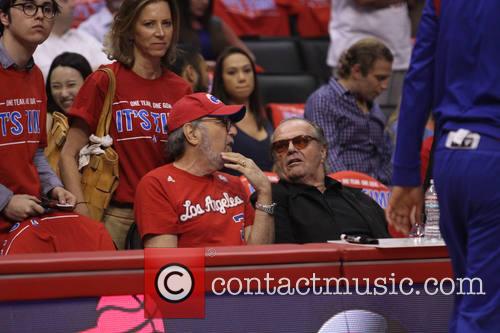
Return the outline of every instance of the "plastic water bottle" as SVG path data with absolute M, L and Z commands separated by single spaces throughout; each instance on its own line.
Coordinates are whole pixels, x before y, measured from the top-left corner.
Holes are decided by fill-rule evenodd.
M 439 240 L 442 238 L 440 233 L 439 224 L 440 214 L 437 193 L 434 184 L 434 182 L 431 178 L 430 182 L 430 186 L 425 194 L 425 214 L 426 218 L 425 229 L 425 239 L 435 239 Z

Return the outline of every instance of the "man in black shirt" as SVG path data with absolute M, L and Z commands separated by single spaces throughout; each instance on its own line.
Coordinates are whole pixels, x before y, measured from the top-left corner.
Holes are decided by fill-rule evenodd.
M 272 138 L 272 150 L 276 169 L 281 179 L 279 183 L 273 185 L 273 199 L 277 204 L 275 211 L 275 217 L 276 243 L 295 243 L 324 242 L 328 240 L 338 240 L 341 234 L 356 235 L 364 235 L 376 238 L 390 238 L 383 210 L 376 202 L 359 190 L 347 187 L 337 181 L 326 176 L 325 165 L 328 150 L 322 129 L 316 125 L 306 120 L 294 118 L 282 122 L 276 129 Z

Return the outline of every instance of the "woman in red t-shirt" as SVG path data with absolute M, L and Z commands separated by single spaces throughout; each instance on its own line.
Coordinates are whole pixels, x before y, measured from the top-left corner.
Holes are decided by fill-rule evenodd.
M 124 248 L 126 235 L 129 228 L 133 221 L 133 204 L 136 185 L 145 173 L 167 162 L 164 147 L 167 140 L 167 116 L 172 106 L 178 99 L 191 92 L 191 88 L 184 80 L 168 70 L 168 66 L 175 60 L 178 24 L 179 20 L 175 0 L 125 0 L 116 15 L 108 38 L 105 42 L 107 56 L 117 61 L 105 66 L 112 69 L 116 78 L 116 90 L 113 102 L 111 123 L 109 133 L 113 140 L 113 147 L 119 155 L 119 184 L 103 219 L 118 248 Z M 90 134 L 95 133 L 107 90 L 109 81 L 107 74 L 101 71 L 97 71 L 88 77 L 77 96 L 69 113 L 72 122 L 65 146 L 62 151 L 60 164 L 62 180 L 68 189 L 75 194 L 79 203 L 84 201 L 80 180 L 79 166 L 77 161 L 80 150 L 88 144 Z M 89 215 L 88 207 L 84 203 L 77 206 L 76 210 L 81 214 Z

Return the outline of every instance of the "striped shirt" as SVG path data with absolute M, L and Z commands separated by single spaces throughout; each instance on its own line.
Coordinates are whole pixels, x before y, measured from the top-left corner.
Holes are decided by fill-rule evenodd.
M 308 98 L 305 108 L 305 118 L 319 125 L 324 131 L 329 146 L 328 155 L 328 166 L 332 172 L 347 170 L 357 171 L 370 175 L 385 184 L 390 185 L 392 170 L 391 162 L 392 146 L 389 134 L 385 130 L 386 118 L 376 103 L 371 104 L 370 113 L 363 112 L 357 105 L 355 96 L 332 78 L 328 83 L 320 88 Z

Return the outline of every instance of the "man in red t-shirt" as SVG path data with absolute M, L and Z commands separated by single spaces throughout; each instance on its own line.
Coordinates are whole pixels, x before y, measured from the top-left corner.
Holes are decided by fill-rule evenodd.
M 47 162 L 43 150 L 46 145 L 46 99 L 43 76 L 38 67 L 34 64 L 32 55 L 38 45 L 44 41 L 49 35 L 54 23 L 54 16 L 60 11 L 55 0 L 49 1 L 38 0 L 18 3 L 14 0 L 0 0 L 0 155 L 2 159 L 0 166 L 0 240 L 1 254 L 8 246 L 10 253 L 47 251 L 48 247 L 52 251 L 106 249 L 115 249 L 110 238 L 94 247 L 78 236 L 89 234 L 82 231 L 98 234 L 104 229 L 97 222 L 78 219 L 77 215 L 57 217 L 59 228 L 46 227 L 44 220 L 53 218 L 54 214 L 47 214 L 42 202 L 42 197 L 46 201 L 53 200 L 52 207 L 62 209 L 72 209 L 76 203 L 75 196 L 66 190 Z M 75 239 L 69 239 L 64 235 L 67 228 L 74 229 Z M 28 247 L 17 245 L 23 243 L 23 236 L 32 237 Z M 56 238 L 65 240 L 55 242 Z M 11 245 L 16 240 L 16 247 Z M 17 229 L 24 230 L 21 234 Z
M 274 236 L 274 223 L 273 219 L 274 207 L 271 196 L 271 186 L 268 179 L 252 160 L 230 150 L 237 131 L 234 124 L 245 116 L 245 107 L 241 105 L 226 105 L 212 95 L 204 93 L 197 93 L 183 97 L 173 107 L 168 119 L 168 148 L 172 162 L 150 172 L 143 177 L 137 188 L 135 200 L 135 215 L 139 230 L 145 247 L 194 247 L 272 243 Z M 257 198 L 254 210 L 239 178 L 217 171 L 224 167 L 239 171 L 245 176 L 256 190 Z

